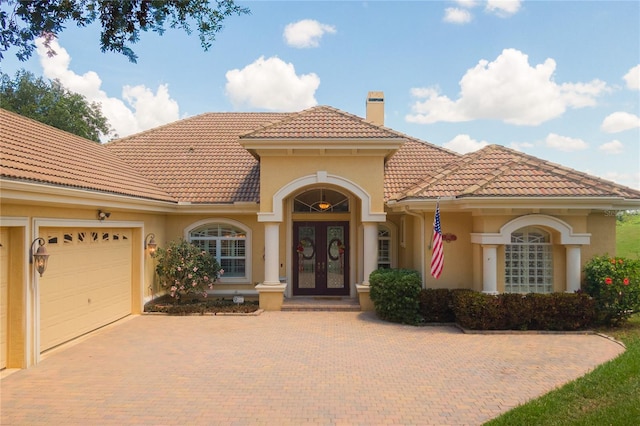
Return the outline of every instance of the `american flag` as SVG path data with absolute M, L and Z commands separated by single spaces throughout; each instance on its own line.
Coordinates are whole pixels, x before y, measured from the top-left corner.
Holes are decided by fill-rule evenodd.
M 444 261 L 443 245 L 440 218 L 439 203 L 437 203 L 435 215 L 434 219 L 433 232 L 432 254 L 431 265 L 431 274 L 435 279 L 439 278 L 442 272 Z

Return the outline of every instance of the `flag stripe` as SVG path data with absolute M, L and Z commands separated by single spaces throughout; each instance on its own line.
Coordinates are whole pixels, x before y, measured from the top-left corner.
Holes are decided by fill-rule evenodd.
M 442 235 L 440 219 L 439 202 L 436 206 L 436 210 L 434 219 L 433 240 L 432 249 L 431 270 L 431 274 L 435 279 L 439 278 L 442 272 L 444 263 L 444 259 Z

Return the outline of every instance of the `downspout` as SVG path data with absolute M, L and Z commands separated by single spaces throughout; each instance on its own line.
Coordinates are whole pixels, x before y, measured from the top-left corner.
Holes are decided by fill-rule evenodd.
M 422 280 L 422 288 L 424 289 L 426 288 L 425 265 L 425 221 L 424 216 L 417 213 L 411 211 L 408 207 L 404 207 L 404 212 L 409 215 L 420 218 L 420 227 L 421 231 L 420 234 L 421 238 L 420 251 L 421 259 L 420 272 Z

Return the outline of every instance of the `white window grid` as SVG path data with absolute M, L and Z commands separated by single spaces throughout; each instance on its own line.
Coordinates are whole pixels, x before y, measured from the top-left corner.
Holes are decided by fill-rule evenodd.
M 190 242 L 213 255 L 224 271 L 224 278 L 233 278 L 244 277 L 246 274 L 246 235 L 244 231 L 226 224 L 209 224 L 204 227 L 199 228 L 190 232 L 189 236 Z
M 527 228 L 514 232 L 511 237 L 511 244 L 505 245 L 505 292 L 520 293 L 551 293 L 553 289 L 553 275 L 552 248 L 549 233 L 535 228 Z
M 384 269 L 391 268 L 392 263 L 391 242 L 391 233 L 389 229 L 385 226 L 379 226 L 378 231 L 378 269 L 383 268 Z

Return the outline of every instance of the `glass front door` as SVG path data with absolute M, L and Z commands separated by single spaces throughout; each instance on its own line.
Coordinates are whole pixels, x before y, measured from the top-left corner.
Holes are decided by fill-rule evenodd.
M 293 295 L 349 295 L 349 265 L 348 222 L 294 222 L 294 239 L 293 256 L 294 262 Z

